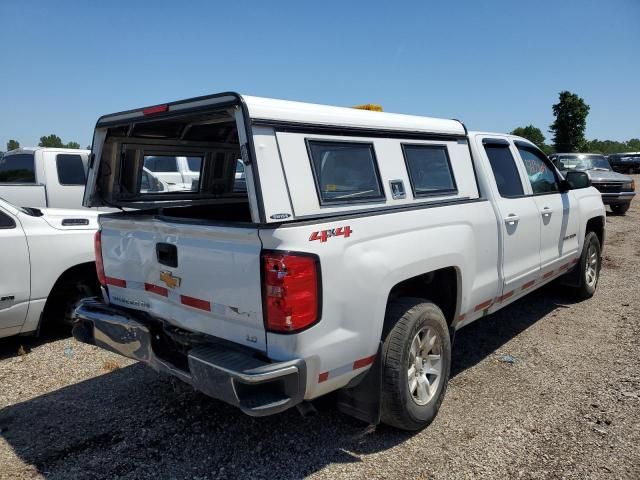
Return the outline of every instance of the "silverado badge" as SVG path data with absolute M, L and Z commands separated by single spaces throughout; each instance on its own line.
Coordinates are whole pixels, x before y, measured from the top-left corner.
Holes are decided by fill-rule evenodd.
M 176 276 L 173 276 L 172 272 L 168 271 L 161 271 L 160 276 L 160 280 L 166 284 L 169 288 L 174 288 L 179 287 L 181 282 L 181 278 Z

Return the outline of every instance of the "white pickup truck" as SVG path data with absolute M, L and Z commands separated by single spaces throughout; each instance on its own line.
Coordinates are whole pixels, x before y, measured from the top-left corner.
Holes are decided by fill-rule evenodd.
M 39 148 L 22 148 L 7 152 L 0 160 L 0 197 L 13 204 L 24 207 L 77 209 L 82 208 L 82 200 L 86 178 L 88 159 L 90 152 L 86 150 L 37 147 Z
M 97 122 L 93 145 L 94 163 L 90 168 L 84 201 L 86 206 L 116 205 L 131 210 L 101 216 L 96 248 L 103 298 L 85 301 L 77 308 L 74 334 L 78 339 L 142 361 L 254 416 L 276 413 L 296 405 L 304 412 L 315 398 L 337 390 L 339 409 L 364 420 L 414 430 L 429 424 L 442 402 L 449 376 L 453 335 L 457 329 L 501 308 L 562 275 L 583 299 L 595 293 L 605 232 L 605 212 L 599 192 L 591 187 L 585 172 L 570 172 L 564 180 L 542 152 L 525 139 L 503 134 L 467 132 L 462 122 L 259 98 L 224 93 L 103 116 Z M 140 176 L 147 156 L 158 155 L 200 157 L 200 180 L 195 191 L 158 193 L 140 191 Z M 236 158 L 245 164 L 246 190 L 234 189 Z
M 38 331 L 44 321 L 64 321 L 71 322 L 73 309 L 81 298 L 97 294 L 99 289 L 95 268 L 95 258 L 93 237 L 98 227 L 97 213 L 89 210 L 39 209 L 16 207 L 0 198 L 0 338 L 17 334 L 30 334 Z

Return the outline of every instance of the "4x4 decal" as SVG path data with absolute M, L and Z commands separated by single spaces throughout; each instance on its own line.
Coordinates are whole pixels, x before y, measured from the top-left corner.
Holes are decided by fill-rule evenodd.
M 326 242 L 331 237 L 343 236 L 346 238 L 350 236 L 353 232 L 350 226 L 345 226 L 332 229 L 325 230 L 312 232 L 309 238 L 309 241 L 314 241 L 318 240 L 322 243 Z

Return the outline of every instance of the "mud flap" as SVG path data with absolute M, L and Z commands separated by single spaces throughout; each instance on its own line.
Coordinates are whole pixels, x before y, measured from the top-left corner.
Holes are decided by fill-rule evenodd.
M 381 390 L 383 369 L 382 366 L 382 343 L 380 343 L 378 349 L 375 361 L 367 372 L 361 377 L 356 377 L 357 383 L 352 386 L 348 385 L 342 389 L 338 391 L 337 406 L 341 412 L 373 425 L 380 423 L 381 413 Z

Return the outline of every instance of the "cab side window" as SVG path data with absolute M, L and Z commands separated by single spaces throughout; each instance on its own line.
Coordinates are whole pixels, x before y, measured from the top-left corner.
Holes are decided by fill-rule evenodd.
M 67 154 L 58 154 L 56 157 L 56 165 L 58 178 L 60 185 L 80 185 L 84 186 L 86 181 L 84 167 L 81 155 Z
M 536 151 L 518 146 L 518 150 L 525 166 L 528 178 L 532 188 L 533 194 L 537 194 L 554 193 L 559 192 L 559 186 L 555 175 L 551 167 L 546 160 Z
M 16 224 L 13 218 L 1 211 L 0 212 L 0 229 L 11 229 L 16 227 Z
M 490 162 L 499 193 L 501 197 L 508 198 L 518 197 L 524 195 L 523 187 L 519 172 L 513 156 L 509 148 L 509 143 L 485 143 L 484 147 Z

